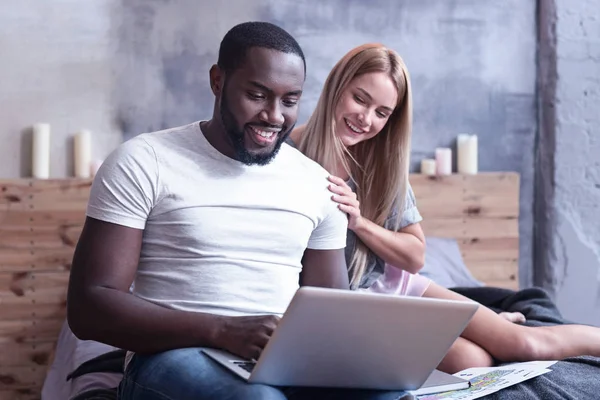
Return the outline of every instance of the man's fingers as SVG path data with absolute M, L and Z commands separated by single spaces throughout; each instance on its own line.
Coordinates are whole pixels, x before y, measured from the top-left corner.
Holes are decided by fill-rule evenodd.
M 248 354 L 245 358 L 252 360 L 258 360 L 262 351 L 262 348 L 260 348 L 257 346 L 251 346 L 248 350 Z
M 256 338 L 254 343 L 258 348 L 262 349 L 265 347 L 269 340 L 271 336 L 270 334 L 264 333 L 263 334 L 259 334 Z

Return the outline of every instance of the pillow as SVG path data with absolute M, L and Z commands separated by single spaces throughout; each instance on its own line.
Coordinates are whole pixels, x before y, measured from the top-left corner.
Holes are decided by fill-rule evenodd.
M 485 285 L 483 283 L 474 278 L 464 263 L 457 241 L 453 239 L 430 237 L 426 237 L 426 243 L 425 264 L 419 274 L 428 278 L 440 285 L 447 288 L 456 287 L 480 287 Z

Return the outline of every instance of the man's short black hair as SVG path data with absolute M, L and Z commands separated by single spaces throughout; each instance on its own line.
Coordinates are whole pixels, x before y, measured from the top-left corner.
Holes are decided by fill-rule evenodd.
M 300 46 L 294 38 L 287 32 L 283 29 L 271 23 L 265 22 L 246 22 L 237 25 L 227 32 L 221 42 L 217 64 L 225 73 L 233 71 L 241 66 L 245 60 L 246 52 L 253 47 L 260 47 L 297 55 L 302 59 L 306 74 L 306 64 L 304 55 Z

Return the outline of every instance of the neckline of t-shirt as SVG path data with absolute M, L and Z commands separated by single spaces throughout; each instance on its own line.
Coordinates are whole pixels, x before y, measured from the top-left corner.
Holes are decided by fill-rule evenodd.
M 207 148 L 211 155 L 221 161 L 225 162 L 234 166 L 238 168 L 243 168 L 248 169 L 256 166 L 250 166 L 243 163 L 237 160 L 227 156 L 214 147 L 208 140 L 202 130 L 201 125 L 202 122 L 208 122 L 205 120 L 200 120 L 195 123 L 195 128 L 200 137 L 200 139 L 202 142 L 202 147 Z

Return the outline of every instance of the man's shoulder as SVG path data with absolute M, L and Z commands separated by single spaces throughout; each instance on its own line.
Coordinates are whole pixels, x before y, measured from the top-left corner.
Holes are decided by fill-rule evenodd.
M 165 148 L 169 148 L 182 146 L 187 147 L 187 143 L 180 142 L 192 140 L 195 127 L 195 123 L 160 130 L 141 133 L 121 143 L 115 150 L 113 156 L 117 158 L 133 158 L 138 159 L 146 157 L 156 157 L 156 154 L 162 152 Z
M 319 178 L 327 177 L 330 175 L 325 168 L 324 168 L 318 163 L 306 156 L 296 148 L 288 143 L 283 143 L 281 150 L 282 156 L 286 158 L 294 167 L 303 172 L 310 178 Z
M 182 141 L 188 142 L 194 139 L 199 130 L 199 122 L 188 123 L 184 125 L 148 132 L 142 133 L 130 140 L 137 139 L 146 143 L 144 144 L 146 145 L 154 147 L 166 146 L 174 144 L 178 144 Z

